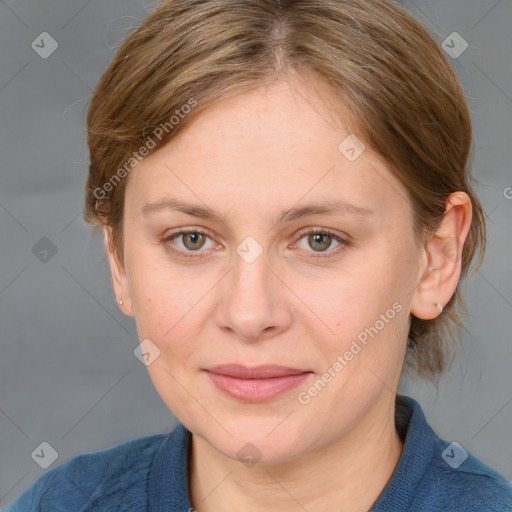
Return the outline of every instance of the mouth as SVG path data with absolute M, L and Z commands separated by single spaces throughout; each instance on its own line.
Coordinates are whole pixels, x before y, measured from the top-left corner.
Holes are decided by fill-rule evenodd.
M 312 371 L 275 365 L 266 365 L 254 367 L 247 367 L 240 365 L 220 365 L 204 370 L 215 386 L 226 395 L 247 402 L 265 402 L 294 388 L 311 375 Z

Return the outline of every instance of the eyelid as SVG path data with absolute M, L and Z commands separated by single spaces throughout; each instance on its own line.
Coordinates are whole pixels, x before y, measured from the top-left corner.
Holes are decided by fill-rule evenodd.
M 199 250 L 197 251 L 185 251 L 181 249 L 177 248 L 171 248 L 167 242 L 172 242 L 175 238 L 179 238 L 180 236 L 192 233 L 196 233 L 206 237 L 215 242 L 214 238 L 209 230 L 191 226 L 193 227 L 180 228 L 164 236 L 162 242 L 167 251 L 168 251 L 179 256 L 182 256 L 186 258 L 201 258 L 205 256 L 204 254 L 206 251 Z
M 351 246 L 351 242 L 348 238 L 348 234 L 343 236 L 338 234 L 331 229 L 318 227 L 309 227 L 299 232 L 297 241 L 294 245 L 301 241 L 306 236 L 312 234 L 321 234 L 329 236 L 339 243 L 339 245 L 333 249 L 329 249 L 326 251 L 305 251 L 308 253 L 314 258 L 327 258 L 336 256 L 341 251 L 345 248 Z
M 206 257 L 208 251 L 199 250 L 195 251 L 185 251 L 181 249 L 171 248 L 167 243 L 183 235 L 192 233 L 196 233 L 206 237 L 215 242 L 213 234 L 207 228 L 191 227 L 178 228 L 174 231 L 163 237 L 162 242 L 167 251 L 187 258 L 201 258 Z M 325 252 L 305 251 L 315 258 L 328 257 L 334 256 L 342 249 L 351 245 L 350 241 L 332 230 L 327 228 L 317 227 L 309 227 L 301 230 L 296 234 L 297 240 L 293 245 L 295 245 L 299 242 L 306 236 L 312 234 L 323 234 L 329 236 L 340 244 L 335 249 L 329 249 Z

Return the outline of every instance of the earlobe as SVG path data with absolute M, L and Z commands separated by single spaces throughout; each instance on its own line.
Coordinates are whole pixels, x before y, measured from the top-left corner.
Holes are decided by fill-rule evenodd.
M 436 231 L 424 245 L 424 261 L 422 265 L 419 283 L 414 292 L 411 304 L 411 313 L 418 318 L 429 320 L 438 317 L 442 312 L 444 307 L 450 300 L 456 289 L 462 270 L 462 249 L 470 229 L 472 214 L 472 207 L 470 198 L 466 193 L 458 191 L 448 196 L 444 215 Z
M 111 231 L 109 227 L 104 227 L 104 246 L 108 256 L 112 283 L 115 296 L 120 309 L 128 316 L 134 316 L 133 313 L 129 287 L 126 272 L 125 270 L 116 257 L 112 241 Z

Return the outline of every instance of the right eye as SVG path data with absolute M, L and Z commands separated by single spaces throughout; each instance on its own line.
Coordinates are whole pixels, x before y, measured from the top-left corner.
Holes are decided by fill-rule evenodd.
M 193 257 L 197 258 L 205 256 L 201 253 L 207 252 L 199 250 L 205 246 L 205 240 L 209 238 L 209 233 L 203 230 L 195 228 L 195 229 L 180 230 L 165 237 L 162 241 L 166 250 L 180 257 L 184 257 L 188 258 Z M 183 247 L 176 249 L 175 244 L 170 242 L 178 238 L 183 237 L 182 241 Z

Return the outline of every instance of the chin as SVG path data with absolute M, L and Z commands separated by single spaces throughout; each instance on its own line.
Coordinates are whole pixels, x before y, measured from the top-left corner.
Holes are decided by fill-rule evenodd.
M 298 451 L 305 439 L 289 425 L 281 430 L 283 426 L 276 428 L 282 420 L 277 421 L 273 418 L 269 420 L 261 419 L 260 421 L 246 418 L 246 422 L 235 424 L 231 428 L 224 424 L 230 435 L 223 430 L 212 435 L 198 434 L 218 451 L 227 457 L 240 462 L 244 462 L 249 466 L 256 464 L 271 465 L 289 462 L 298 456 Z

